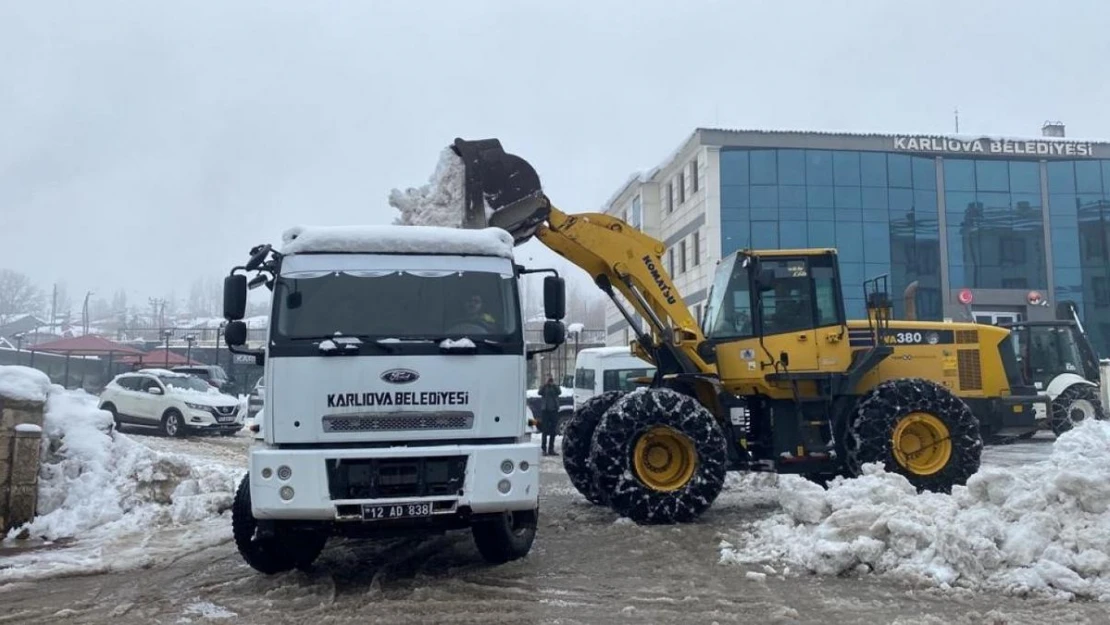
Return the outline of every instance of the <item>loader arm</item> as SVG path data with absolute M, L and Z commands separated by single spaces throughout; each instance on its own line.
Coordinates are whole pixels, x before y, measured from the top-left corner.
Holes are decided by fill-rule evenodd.
M 662 242 L 639 231 L 620 219 L 601 213 L 567 214 L 551 206 L 546 221 L 535 230 L 535 237 L 548 247 L 588 273 L 599 287 L 611 298 L 631 327 L 637 330 L 640 345 L 662 374 L 696 374 L 715 375 L 715 367 L 699 354 L 698 347 L 705 341 L 701 329 L 663 266 L 662 258 L 665 248 Z M 651 335 L 639 333 L 639 326 L 629 310 L 615 296 L 614 290 L 620 293 L 637 314 L 646 320 L 651 330 Z
M 498 139 L 468 140 L 456 139 L 451 147 L 464 163 L 466 210 L 464 228 L 499 227 L 511 233 L 517 246 L 534 237 L 548 247 L 588 273 L 594 281 L 612 300 L 631 327 L 637 332 L 637 341 L 633 346 L 638 356 L 656 364 L 657 376 L 680 375 L 716 378 L 716 369 L 698 348 L 706 343 L 700 328 L 663 266 L 664 244 L 615 217 L 600 213 L 567 214 L 554 207 L 543 191 L 536 171 L 526 160 L 504 151 Z M 650 325 L 650 333 L 642 332 L 632 312 L 638 313 Z M 631 311 L 615 297 L 618 291 L 631 307 Z

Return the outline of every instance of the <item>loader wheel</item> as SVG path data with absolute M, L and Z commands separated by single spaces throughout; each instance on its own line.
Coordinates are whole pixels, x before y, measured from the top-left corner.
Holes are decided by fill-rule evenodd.
M 1052 413 L 1050 421 L 1051 427 L 1055 435 L 1059 436 L 1070 430 L 1077 424 L 1087 419 L 1106 420 L 1107 416 L 1100 399 L 1096 387 L 1086 384 L 1078 383 L 1068 387 L 1052 402 Z
M 590 450 L 594 433 L 605 412 L 624 395 L 624 391 L 608 391 L 589 399 L 571 416 L 562 421 L 562 455 L 564 468 L 572 484 L 591 503 L 604 505 L 605 501 L 595 489 L 594 472 L 589 460 Z
M 903 475 L 920 491 L 949 492 L 953 485 L 961 485 L 979 469 L 983 444 L 979 422 L 966 404 L 945 387 L 924 379 L 909 378 L 884 381 L 864 395 L 851 416 L 846 443 L 846 467 L 851 476 L 860 476 L 864 464 L 878 462 L 884 464 L 885 470 Z
M 616 512 L 641 524 L 666 524 L 692 522 L 710 507 L 721 491 L 725 478 L 727 454 L 725 437 L 713 415 L 695 399 L 674 390 L 655 388 L 632 391 L 606 412 L 594 435 L 590 458 L 596 472 L 596 487 Z

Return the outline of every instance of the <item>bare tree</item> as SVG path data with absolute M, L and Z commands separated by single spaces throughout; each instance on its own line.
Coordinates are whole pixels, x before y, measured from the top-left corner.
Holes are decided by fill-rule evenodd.
M 9 269 L 0 269 L 0 317 L 17 314 L 41 314 L 43 301 L 41 292 L 26 275 Z

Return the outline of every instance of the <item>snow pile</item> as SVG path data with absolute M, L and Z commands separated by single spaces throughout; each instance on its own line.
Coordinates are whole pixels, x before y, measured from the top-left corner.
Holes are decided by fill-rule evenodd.
M 403 192 L 394 188 L 389 197 L 389 204 L 402 214 L 393 222 L 398 225 L 437 226 L 451 228 L 462 228 L 466 209 L 465 184 L 465 165 L 451 148 L 445 148 L 441 153 L 438 164 L 427 185 L 419 188 L 410 188 Z
M 143 566 L 153 556 L 146 543 L 158 529 L 173 530 L 173 549 L 188 545 L 201 546 L 230 538 L 230 521 L 220 517 L 229 509 L 243 469 L 199 461 L 185 456 L 157 452 L 113 430 L 111 413 L 97 409 L 97 398 L 82 391 L 68 391 L 54 385 L 46 400 L 42 465 L 39 478 L 38 515 L 28 524 L 12 529 L 2 546 L 19 546 L 17 537 L 49 540 L 76 539 L 72 549 L 26 553 L 7 559 L 0 567 L 0 582 L 61 574 Z M 120 550 L 105 545 L 137 536 L 131 557 L 120 557 Z M 187 524 L 214 520 L 220 525 L 218 534 L 210 524 L 200 540 Z
M 979 590 L 994 590 L 1016 595 L 1044 593 L 1068 599 L 1078 597 L 1110 602 L 1110 422 L 1087 421 L 1057 439 L 1048 460 L 1020 467 L 983 469 L 950 495 L 919 493 L 900 475 L 884 472 L 879 465 L 870 465 L 859 479 L 833 481 L 827 490 L 796 476 L 780 475 L 778 499 L 782 512 L 746 527 L 734 540 L 720 544 L 722 563 L 753 564 L 778 561 L 826 575 L 871 571 L 914 583 Z
M 34 401 L 41 402 L 45 401 L 51 387 L 51 382 L 48 376 L 39 370 L 23 366 L 0 366 L 0 396 L 22 401 Z
M 568 324 L 567 329 L 567 334 L 578 334 L 584 331 L 584 324 L 579 322 Z
M 476 344 L 471 339 L 465 337 L 456 340 L 448 338 L 443 340 L 439 345 L 440 348 L 445 350 L 460 349 L 476 349 Z
M 473 230 L 432 226 L 420 228 L 394 225 L 367 225 L 363 226 L 330 226 L 312 227 L 300 226 L 289 229 L 283 235 L 283 254 L 292 254 L 312 252 L 353 253 L 403 253 L 485 255 L 512 258 L 513 238 L 508 232 L 499 228 L 488 228 Z

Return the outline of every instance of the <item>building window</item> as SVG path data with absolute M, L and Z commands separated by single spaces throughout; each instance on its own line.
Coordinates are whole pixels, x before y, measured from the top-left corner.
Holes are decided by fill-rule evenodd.
M 940 243 L 936 158 L 878 152 L 795 149 L 754 149 L 722 147 L 720 154 L 720 252 L 723 257 L 745 248 L 762 249 L 820 247 L 838 248 L 842 274 L 841 289 L 846 306 L 858 317 L 864 314 L 863 279 L 888 273 L 890 293 L 900 293 L 913 281 L 919 282 L 917 312 L 922 320 L 941 320 Z M 896 318 L 904 313 L 903 298 L 893 297 Z M 695 259 L 700 258 L 700 246 L 693 251 Z
M 700 231 L 695 231 L 692 236 L 693 246 L 692 265 L 696 266 L 700 264 Z
M 685 273 L 687 270 L 687 248 L 686 239 L 682 239 L 679 244 L 679 255 L 680 273 Z
M 632 227 L 638 229 L 642 229 L 642 209 L 641 196 L 637 195 L 632 201 L 630 218 L 629 222 Z
M 1104 308 L 1110 305 L 1110 279 L 1103 276 L 1093 278 L 1092 283 L 1092 289 L 1094 296 L 1094 304 L 1100 308 Z
M 666 185 L 665 201 L 667 213 L 673 212 L 674 208 L 674 204 L 673 183 L 669 181 Z
M 1024 278 L 1003 278 L 1001 282 L 1003 289 L 1023 290 L 1029 288 L 1027 280 Z
M 999 236 L 999 244 L 998 253 L 999 264 L 1003 266 L 1020 265 L 1026 263 L 1026 240 L 1015 236 Z
M 947 228 L 949 274 L 963 278 L 961 284 L 953 282 L 952 287 L 998 289 L 1002 288 L 1047 289 L 1047 263 L 1045 251 L 1039 164 L 1033 161 L 1017 161 L 945 158 L 944 163 L 945 205 Z M 1006 287 L 1007 284 L 1025 284 L 1019 287 Z M 919 177 L 915 169 L 914 182 Z
M 671 276 L 675 276 L 674 268 L 674 252 L 673 248 L 667 249 L 667 266 L 668 272 Z
M 681 205 L 686 201 L 686 189 L 685 170 L 678 172 L 677 182 L 678 200 L 678 204 Z
M 699 328 L 702 322 L 702 304 L 698 304 L 694 307 L 695 321 Z
M 697 193 L 699 189 L 699 179 L 698 160 L 696 156 L 691 162 L 691 193 Z

